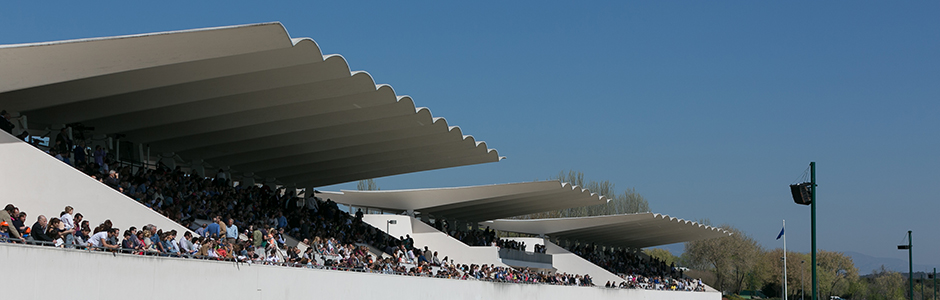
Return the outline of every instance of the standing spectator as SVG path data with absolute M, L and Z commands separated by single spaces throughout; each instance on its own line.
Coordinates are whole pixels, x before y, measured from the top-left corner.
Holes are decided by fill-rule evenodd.
M 35 241 L 46 242 L 51 242 L 52 240 L 46 235 L 47 221 L 46 217 L 43 215 L 39 215 L 37 218 L 37 222 L 32 226 L 30 235 Z
M 27 214 L 24 212 L 20 212 L 17 217 L 13 219 L 13 224 L 16 228 L 21 237 L 26 235 L 29 228 L 29 227 L 25 225 L 27 217 Z
M 106 155 L 106 153 L 104 149 L 99 145 L 97 147 L 96 145 L 96 149 L 93 154 L 93 155 L 95 162 L 98 166 L 103 166 L 104 164 L 104 159 Z
M 56 149 L 58 153 L 65 155 L 71 151 L 73 147 L 73 143 L 72 139 L 68 135 L 68 127 L 61 129 L 59 134 L 56 139 Z
M 64 246 L 65 242 L 64 240 L 64 236 L 72 231 L 64 229 L 64 226 L 62 222 L 59 218 L 53 218 L 49 220 L 47 227 L 46 236 L 53 242 L 56 247 Z
M 162 253 L 167 252 L 161 239 L 163 236 L 162 230 L 158 230 L 155 225 L 149 224 L 150 240 L 151 244 L 155 251 Z
M 19 210 L 12 204 L 7 204 L 3 211 L 0 211 L 0 222 L 7 222 L 8 233 L 11 238 L 20 240 L 25 243 L 25 239 L 20 235 L 18 229 L 12 224 L 14 223 L 12 217 L 18 215 L 15 213 Z M 6 111 L 3 111 L 4 117 L 7 117 Z
M 263 242 L 264 242 L 264 238 L 263 237 L 264 235 L 259 227 L 261 226 L 255 226 L 254 230 L 252 232 L 253 245 L 256 249 L 261 247 Z
M 278 212 L 278 216 L 277 221 L 278 228 L 285 228 L 288 226 L 288 222 L 286 217 L 284 216 L 283 212 Z
M 66 206 L 64 212 L 60 217 L 63 227 L 66 231 L 70 231 L 64 237 L 65 247 L 71 248 L 74 244 L 74 233 L 76 232 L 73 218 L 72 213 L 74 210 L 74 208 L 70 206 Z
M 126 249 L 139 250 L 140 250 L 134 243 L 133 239 L 133 235 L 130 230 L 125 230 L 123 234 L 123 239 L 121 243 L 122 248 Z
M 231 218 L 229 218 L 227 224 L 228 225 L 226 229 L 226 239 L 229 239 L 229 242 L 234 242 L 234 240 L 238 238 L 239 233 L 238 231 L 238 227 L 234 224 L 234 220 Z
M 220 227 L 219 223 L 220 218 L 221 217 L 217 216 L 213 218 L 212 223 L 209 224 L 207 228 L 208 237 L 217 239 L 220 235 Z
M 164 248 L 166 253 L 176 255 L 180 253 L 178 245 L 175 240 L 177 233 L 174 229 L 169 232 L 164 233 L 163 239 Z
M 83 141 L 79 141 L 77 146 L 73 149 L 73 158 L 76 166 L 78 166 L 80 162 L 81 163 L 87 163 L 87 156 L 85 150 L 85 142 Z

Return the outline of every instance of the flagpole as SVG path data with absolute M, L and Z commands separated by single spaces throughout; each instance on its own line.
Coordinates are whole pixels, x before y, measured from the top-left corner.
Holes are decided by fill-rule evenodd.
M 783 300 L 787 300 L 788 295 L 787 290 L 787 256 L 786 243 L 785 224 L 785 220 L 783 220 L 783 256 L 784 254 L 783 261 Z

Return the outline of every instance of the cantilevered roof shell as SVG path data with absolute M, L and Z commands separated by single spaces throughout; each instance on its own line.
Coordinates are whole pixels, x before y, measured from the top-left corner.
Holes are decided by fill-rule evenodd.
M 601 204 L 606 203 L 606 198 L 590 191 L 570 184 L 555 180 L 545 181 L 460 187 L 381 191 L 357 191 L 325 192 L 317 196 L 331 199 L 338 203 L 397 211 L 413 210 L 450 220 L 483 221 L 554 210 Z
M 308 38 L 292 39 L 280 23 L 259 24 L 41 43 L 0 46 L 0 108 L 26 115 L 32 128 L 79 122 L 95 128 L 95 134 L 124 134 L 128 140 L 148 145 L 154 153 L 178 155 L 187 160 L 201 160 L 214 167 L 230 167 L 236 171 L 253 173 L 257 178 L 275 178 L 279 182 L 311 187 L 413 172 L 500 161 L 498 153 L 440 118 L 433 117 L 427 108 L 416 108 L 410 97 L 397 95 L 389 85 L 376 85 L 369 73 L 350 71 L 346 61 L 341 55 L 323 55 L 315 41 Z
M 657 213 L 638 213 L 587 217 L 519 220 L 515 219 L 504 219 L 489 221 L 481 224 L 499 230 L 522 233 L 547 235 L 553 239 L 557 238 L 571 241 L 621 247 L 641 248 L 727 236 L 731 234 L 725 230 Z

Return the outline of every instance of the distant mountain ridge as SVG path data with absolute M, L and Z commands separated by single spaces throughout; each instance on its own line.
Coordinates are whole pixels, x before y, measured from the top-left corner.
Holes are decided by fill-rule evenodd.
M 857 252 L 849 251 L 845 251 L 844 254 L 852 258 L 855 266 L 858 270 L 859 275 L 868 275 L 879 269 L 883 264 L 888 270 L 906 274 L 908 273 L 908 261 L 905 259 L 878 257 L 872 256 Z M 674 255 L 681 256 L 684 251 L 684 243 L 677 243 L 675 244 L 664 245 L 650 248 L 660 248 L 668 250 Z M 913 267 L 915 274 L 926 270 L 931 271 L 937 265 L 919 264 L 915 263 Z
M 860 275 L 865 275 L 870 274 L 879 269 L 883 265 L 889 270 L 906 274 L 909 268 L 909 264 L 907 260 L 894 258 L 875 257 L 857 252 L 846 251 L 845 254 L 851 257 Z M 913 267 L 915 273 L 933 269 L 935 265 L 916 264 L 916 261 Z

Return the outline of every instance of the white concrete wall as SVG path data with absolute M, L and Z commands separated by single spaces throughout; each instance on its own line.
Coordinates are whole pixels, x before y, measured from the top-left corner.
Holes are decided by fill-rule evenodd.
M 547 240 L 543 240 L 546 247 L 546 254 L 552 255 L 553 259 L 553 266 L 560 272 L 571 274 L 589 274 L 594 278 L 593 281 L 596 285 L 602 285 L 608 281 L 620 282 L 624 280 L 618 276 L 563 248 Z M 527 247 L 530 241 L 526 241 Z
M 182 237 L 182 232 L 189 231 L 180 225 L 84 174 L 36 148 L 0 131 L 0 193 L 2 197 L 0 209 L 8 203 L 12 203 L 28 214 L 27 224 L 31 226 L 39 215 L 44 215 L 48 218 L 57 217 L 64 207 L 69 205 L 74 207 L 76 213 L 81 213 L 93 228 L 106 219 L 110 219 L 116 228 L 124 230 L 131 226 L 141 228 L 148 223 L 153 224 L 166 231 L 176 229 Z
M 13 272 L 3 272 L 0 278 L 15 284 L 15 288 L 4 289 L 3 299 L 75 298 L 80 299 L 160 299 L 175 298 L 196 299 L 358 299 L 379 300 L 402 299 L 533 299 L 626 299 L 659 300 L 685 299 L 694 300 L 720 300 L 720 293 L 607 289 L 596 287 L 582 287 L 514 284 L 337 271 L 257 265 L 237 265 L 233 263 L 173 258 L 150 257 L 8 244 L 0 244 L 0 258 L 6 270 L 17 270 Z M 68 280 L 55 280 L 54 284 L 48 281 L 50 270 L 69 270 Z

